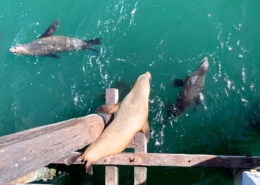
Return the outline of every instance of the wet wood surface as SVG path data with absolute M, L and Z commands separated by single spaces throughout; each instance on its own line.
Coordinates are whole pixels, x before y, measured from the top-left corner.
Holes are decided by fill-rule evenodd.
M 104 123 L 102 118 L 99 115 L 93 114 L 83 117 L 69 120 L 57 123 L 31 129 L 6 136 L 0 137 L 0 183 L 6 183 L 11 182 L 16 179 L 32 172 L 40 168 L 48 165 L 52 162 L 77 150 L 80 149 L 96 140 L 104 129 Z M 67 162 L 68 161 L 63 161 L 63 163 Z

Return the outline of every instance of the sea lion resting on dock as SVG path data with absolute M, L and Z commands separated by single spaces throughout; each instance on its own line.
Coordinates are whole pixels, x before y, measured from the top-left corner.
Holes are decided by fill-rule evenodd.
M 53 53 L 60 52 L 62 52 L 70 50 L 83 50 L 88 49 L 93 51 L 97 51 L 95 49 L 91 48 L 92 45 L 96 45 L 100 44 L 100 38 L 96 38 L 91 40 L 82 40 L 77 38 L 73 38 L 62 36 L 50 36 L 54 33 L 58 26 L 58 20 L 57 18 L 50 26 L 38 39 L 32 41 L 32 42 L 25 44 L 17 45 L 10 48 L 10 51 L 13 53 L 28 55 L 39 56 L 50 56 L 59 59 L 61 58 Z
M 146 137 L 148 142 L 150 134 L 148 122 L 148 104 L 150 89 L 150 80 L 151 76 L 149 72 L 147 72 L 141 76 L 140 75 L 132 89 L 120 104 L 116 104 L 104 105 L 98 108 L 97 107 L 97 112 L 108 113 L 113 113 L 116 111 L 114 119 L 97 140 L 93 142 L 77 160 L 78 161 L 85 161 L 86 172 L 93 175 L 92 164 L 97 161 L 101 158 L 110 155 L 119 153 L 123 151 L 129 144 L 134 137 L 136 133 L 140 131 L 144 133 Z

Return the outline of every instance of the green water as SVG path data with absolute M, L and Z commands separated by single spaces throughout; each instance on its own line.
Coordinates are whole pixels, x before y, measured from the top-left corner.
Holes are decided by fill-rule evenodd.
M 216 154 L 235 155 L 260 155 L 260 97 L 259 93 L 260 51 L 260 25 L 259 21 L 260 13 L 260 1 L 255 0 L 205 1 L 190 1 L 182 0 L 168 1 L 164 0 L 158 1 L 153 0 L 135 1 L 125 0 L 93 1 L 52 1 L 48 0 L 20 1 L 11 0 L 1 1 L 0 18 L 1 23 L 0 32 L 0 81 L 1 85 L 0 124 L 0 136 L 5 135 L 27 129 L 93 113 L 96 107 L 104 103 L 96 98 L 105 93 L 106 88 L 113 87 L 120 82 L 121 97 L 127 92 L 128 86 L 132 85 L 140 74 L 150 70 L 152 76 L 150 100 L 149 122 L 151 131 L 151 138 L 148 145 L 148 151 L 156 153 Z M 86 39 L 102 37 L 102 45 L 97 47 L 99 54 L 89 51 L 66 52 L 58 54 L 62 60 L 52 58 L 15 55 L 8 51 L 11 46 L 28 42 L 42 34 L 53 21 L 58 18 L 60 22 L 55 34 Z M 161 125 L 166 116 L 165 99 L 174 102 L 180 89 L 171 87 L 170 83 L 175 78 L 183 78 L 195 70 L 205 55 L 209 60 L 209 69 L 205 78 L 204 99 L 197 111 L 192 107 L 181 116 L 173 119 L 166 126 Z M 232 169 L 196 168 L 149 167 L 147 184 L 181 184 L 204 185 L 233 184 Z M 50 182 L 62 184 L 104 184 L 104 167 L 95 167 L 93 176 L 85 175 L 83 166 L 61 167 L 63 172 Z M 133 184 L 133 167 L 121 167 L 120 172 L 120 184 Z

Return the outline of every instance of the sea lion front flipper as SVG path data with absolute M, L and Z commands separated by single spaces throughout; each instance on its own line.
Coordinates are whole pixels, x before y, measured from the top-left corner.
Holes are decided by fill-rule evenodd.
M 83 155 L 81 155 L 74 161 L 78 161 L 85 162 L 85 167 L 86 173 L 90 174 L 91 176 L 93 173 L 93 169 L 92 164 L 84 159 Z
M 44 55 L 46 56 L 58 59 L 62 59 L 57 55 L 53 54 L 46 54 L 48 55 Z
M 110 114 L 115 113 L 118 109 L 120 103 L 116 103 L 118 104 L 113 104 L 103 105 L 97 108 L 96 111 L 98 113 Z
M 204 99 L 202 93 L 199 93 L 199 94 L 195 101 L 195 108 L 197 111 L 199 104 L 200 106 L 201 101 Z
M 87 162 L 86 161 L 85 167 L 86 173 L 90 174 L 88 175 L 93 175 L 93 168 L 92 164 L 91 164 Z
M 141 131 L 142 132 L 144 133 L 146 138 L 147 142 L 148 143 L 150 136 L 150 131 L 148 121 L 143 127 Z
M 175 88 L 176 87 L 183 86 L 184 84 L 184 80 L 179 79 L 175 79 L 172 84 Z
M 49 37 L 50 36 L 54 33 L 58 26 L 58 21 L 60 20 L 56 19 L 49 27 L 39 38 Z

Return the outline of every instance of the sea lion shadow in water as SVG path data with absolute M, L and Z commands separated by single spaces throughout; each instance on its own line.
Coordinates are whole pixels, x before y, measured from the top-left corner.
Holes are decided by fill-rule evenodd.
M 249 106 L 247 106 L 245 111 L 246 119 L 248 123 L 247 129 L 251 131 L 252 132 L 260 132 L 260 101 L 258 100 L 255 101 L 251 103 L 247 105 Z
M 151 76 L 149 72 L 147 72 L 144 74 L 139 76 L 131 91 L 127 95 L 120 104 L 114 104 L 104 105 L 97 108 L 96 112 L 110 114 L 114 114 L 114 119 L 111 123 L 103 132 L 99 138 L 93 142 L 77 160 L 78 161 L 85 162 L 86 172 L 90 174 L 93 174 L 92 164 L 97 161 L 101 158 L 110 155 L 119 153 L 123 151 L 128 145 L 134 137 L 136 133 L 140 131 L 144 133 L 146 137 L 148 142 L 150 135 L 148 120 L 148 103 L 150 91 L 150 80 Z
M 56 30 L 58 26 L 58 19 L 56 19 L 49 27 L 38 39 L 34 40 L 29 43 L 25 44 L 19 44 L 10 48 L 10 52 L 18 54 L 20 54 L 38 56 L 47 56 L 52 57 L 57 59 L 61 59 L 60 57 L 54 54 L 54 53 L 59 52 L 64 52 L 70 50 L 83 50 L 87 49 L 96 52 L 98 51 L 94 49 L 91 46 L 100 44 L 100 39 L 102 38 L 97 38 L 89 40 L 82 40 L 77 38 L 73 38 L 62 36 L 51 36 Z
M 127 82 L 128 81 L 121 80 L 119 81 L 113 82 L 111 86 L 111 88 L 115 88 L 118 89 L 119 93 L 119 101 L 121 101 L 124 99 L 121 97 L 124 97 L 130 92 L 132 88 L 132 84 Z M 102 102 L 104 102 L 106 101 L 106 94 L 101 94 L 99 95 L 94 99 Z
M 130 92 L 132 88 L 132 84 L 128 82 L 123 80 L 118 80 L 120 81 L 113 82 L 111 86 L 111 88 L 115 88 L 118 89 L 119 93 L 119 102 L 120 102 L 124 99 L 121 97 L 124 97 Z M 98 96 L 94 99 L 102 102 L 104 102 L 106 101 L 106 94 L 102 94 Z M 112 114 L 111 112 L 111 117 L 107 122 L 105 125 L 105 128 L 111 123 L 114 118 L 114 113 Z M 100 111 L 98 112 L 101 117 L 105 120 L 106 118 L 106 114 L 108 113 L 105 113 L 105 114 Z
M 188 76 L 184 79 L 183 80 L 179 79 L 174 80 L 172 86 L 177 87 L 181 86 L 182 87 L 177 97 L 174 105 L 167 101 L 166 102 L 167 117 L 164 123 L 165 124 L 168 122 L 169 118 L 181 115 L 183 113 L 194 103 L 195 103 L 195 108 L 197 109 L 199 105 L 203 98 L 202 91 L 204 86 L 205 76 L 208 69 L 209 65 L 207 57 L 205 57 L 202 61 L 200 65 L 197 70 L 190 75 Z

